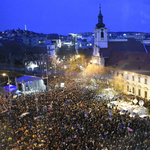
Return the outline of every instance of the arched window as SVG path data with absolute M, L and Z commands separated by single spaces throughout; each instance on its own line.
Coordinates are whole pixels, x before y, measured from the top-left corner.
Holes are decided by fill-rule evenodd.
M 141 96 L 141 89 L 138 89 L 138 96 Z
M 133 95 L 135 92 L 135 88 L 133 86 L 132 91 Z
M 129 86 L 127 86 L 127 92 L 129 92 Z
M 145 98 L 147 98 L 147 91 L 145 91 Z
M 104 33 L 102 28 L 101 33 L 101 38 L 104 38 Z

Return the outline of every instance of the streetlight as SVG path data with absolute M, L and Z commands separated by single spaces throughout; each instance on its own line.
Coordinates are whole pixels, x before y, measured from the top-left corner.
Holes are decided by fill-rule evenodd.
M 10 94 L 10 80 L 9 76 L 5 73 L 1 74 L 4 76 L 7 76 L 8 78 L 9 90 L 9 96 Z

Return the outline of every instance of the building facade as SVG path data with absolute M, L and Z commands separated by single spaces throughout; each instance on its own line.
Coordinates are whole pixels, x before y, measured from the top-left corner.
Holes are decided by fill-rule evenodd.
M 150 100 L 150 76 L 148 75 L 141 74 L 129 71 L 127 71 L 111 68 L 110 71 L 114 78 L 114 81 L 116 81 L 113 86 L 115 87 L 113 88 L 117 88 L 122 92 L 126 94 L 132 94 L 132 95 L 147 99 L 148 100 Z

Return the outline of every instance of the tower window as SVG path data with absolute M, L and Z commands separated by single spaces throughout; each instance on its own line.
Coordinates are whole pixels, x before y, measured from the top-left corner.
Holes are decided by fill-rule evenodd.
M 97 38 L 97 33 L 95 33 L 95 38 Z
M 101 32 L 101 38 L 104 38 L 104 33 L 102 29 Z

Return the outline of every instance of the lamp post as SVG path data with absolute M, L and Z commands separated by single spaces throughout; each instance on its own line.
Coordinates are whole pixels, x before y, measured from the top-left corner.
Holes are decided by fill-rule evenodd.
M 8 78 L 9 90 L 9 96 L 10 94 L 10 80 L 9 76 L 5 73 L 1 74 L 4 76 L 7 76 Z

